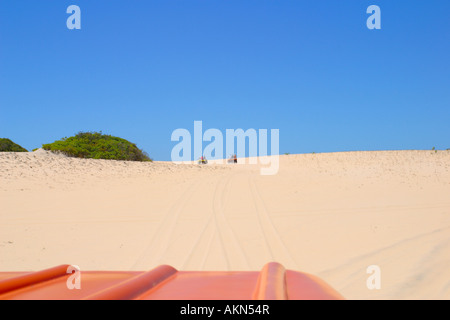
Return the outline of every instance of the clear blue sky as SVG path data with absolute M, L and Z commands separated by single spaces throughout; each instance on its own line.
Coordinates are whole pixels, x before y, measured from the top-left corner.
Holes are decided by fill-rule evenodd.
M 170 160 L 171 149 L 176 144 L 170 141 L 171 132 L 179 127 L 193 130 L 193 120 L 202 120 L 204 128 L 233 129 L 280 129 L 280 153 L 332 152 L 336 151 L 450 148 L 450 1 L 374 1 L 230 0 L 149 0 L 145 1 L 83 0 L 0 0 L 0 137 L 7 137 L 28 149 L 83 131 L 101 131 L 133 141 L 157 160 Z M 67 6 L 75 4 L 81 7 L 81 30 L 66 29 Z M 368 30 L 366 9 L 371 3 L 381 7 L 381 30 Z

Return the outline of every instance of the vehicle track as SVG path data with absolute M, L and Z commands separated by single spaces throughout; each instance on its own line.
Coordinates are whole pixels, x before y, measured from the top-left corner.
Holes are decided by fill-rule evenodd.
M 144 267 L 149 268 L 161 263 L 161 259 L 169 247 L 172 241 L 174 230 L 179 218 L 179 216 L 186 204 L 202 183 L 201 181 L 197 181 L 188 185 L 179 198 L 173 202 L 172 206 L 164 216 L 151 240 L 135 263 L 132 267 L 134 269 L 138 267 Z
M 227 251 L 225 247 L 225 243 L 224 238 L 221 231 L 220 232 L 220 227 L 218 223 L 217 215 L 218 205 L 220 208 L 220 201 L 218 204 L 217 198 L 217 194 L 218 190 L 221 185 L 219 181 L 216 185 L 213 198 L 212 207 L 215 229 L 217 233 L 222 251 L 223 252 L 226 263 L 226 270 L 230 270 L 230 262 L 229 253 L 227 253 Z
M 218 232 L 223 243 L 224 250 L 226 251 L 227 259 L 229 263 L 230 270 L 249 270 L 250 268 L 249 262 L 241 244 L 237 238 L 226 217 L 224 211 L 226 201 L 229 197 L 230 187 L 231 181 L 234 176 L 228 176 L 225 182 L 219 181 L 217 185 L 221 186 L 219 196 L 215 192 L 214 199 L 215 206 L 214 210 L 217 228 Z
M 224 212 L 225 206 L 229 198 L 231 180 L 235 176 L 229 176 L 222 180 L 216 182 L 212 200 L 212 207 L 211 214 L 204 225 L 200 233 L 188 255 L 182 265 L 183 269 L 189 266 L 196 266 L 200 263 L 199 267 L 202 271 L 213 249 L 212 245 L 217 236 L 222 252 L 226 262 L 226 266 L 227 270 L 250 270 L 250 266 L 247 257 L 243 248 L 236 236 L 227 219 Z M 200 247 L 203 243 L 207 243 L 206 248 L 203 254 L 203 258 L 196 261 L 198 259 Z
M 256 185 L 253 175 L 250 175 L 248 180 L 249 182 L 249 186 L 254 202 L 259 225 L 264 236 L 264 240 L 267 247 L 273 260 L 287 266 L 292 269 L 298 269 L 297 264 L 283 241 L 272 220 L 269 214 L 263 199 L 260 194 Z
M 187 270 L 191 265 L 195 269 L 203 270 L 204 264 L 214 238 L 215 232 L 215 226 L 213 222 L 214 217 L 214 213 L 211 209 L 211 213 L 206 222 L 192 248 L 188 253 L 184 261 L 181 265 L 181 270 Z M 198 248 L 201 243 L 207 243 L 207 247 L 203 256 L 202 262 L 197 265 L 195 259 Z M 198 267 L 195 266 L 198 265 Z

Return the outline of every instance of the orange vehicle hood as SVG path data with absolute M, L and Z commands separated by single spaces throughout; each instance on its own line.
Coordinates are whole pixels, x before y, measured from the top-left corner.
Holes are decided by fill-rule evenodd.
M 132 271 L 80 271 L 79 288 L 72 288 L 68 283 L 73 277 L 71 265 L 63 265 L 37 272 L 0 272 L 0 300 L 39 300 L 43 299 L 58 300 L 76 300 L 80 299 L 93 300 L 239 300 L 328 300 L 344 299 L 341 295 L 318 277 L 304 273 L 285 269 L 282 265 L 272 262 L 265 265 L 261 271 L 178 271 L 171 266 L 163 265 L 146 272 Z

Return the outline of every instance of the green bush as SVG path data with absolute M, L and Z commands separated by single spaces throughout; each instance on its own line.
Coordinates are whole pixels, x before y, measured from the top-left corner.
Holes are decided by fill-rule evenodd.
M 0 152 L 28 152 L 28 150 L 27 150 L 19 145 L 18 145 L 9 139 L 5 138 L 0 138 Z
M 152 161 L 147 154 L 136 146 L 137 145 L 124 139 L 96 132 L 81 132 L 74 136 L 56 141 L 50 144 L 44 144 L 42 149 L 56 152 L 60 152 L 68 156 L 81 158 L 104 159 L 118 160 L 137 161 Z

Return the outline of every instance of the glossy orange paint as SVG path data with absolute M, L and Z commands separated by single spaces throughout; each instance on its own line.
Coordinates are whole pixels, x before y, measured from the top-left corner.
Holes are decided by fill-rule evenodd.
M 69 265 L 63 265 L 37 272 L 24 273 L 18 272 L 6 272 L 0 273 L 0 300 L 39 300 L 43 299 L 58 300 L 165 300 L 310 300 L 331 300 L 344 299 L 341 295 L 318 277 L 304 273 L 285 269 L 282 265 L 274 262 L 265 265 L 261 271 L 178 271 L 171 266 L 163 265 L 147 272 L 129 271 L 80 271 L 80 289 L 69 289 L 67 282 L 73 274 L 67 273 Z

